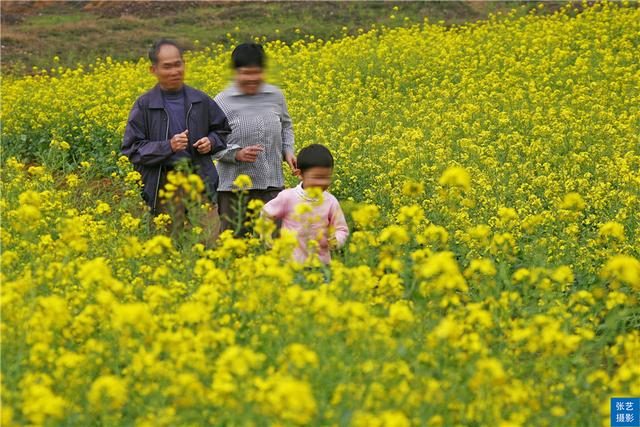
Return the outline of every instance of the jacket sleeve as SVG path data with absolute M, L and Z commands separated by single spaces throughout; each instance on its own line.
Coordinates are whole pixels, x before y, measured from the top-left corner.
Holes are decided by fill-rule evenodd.
M 293 154 L 295 153 L 294 148 L 294 135 L 292 121 L 288 111 L 286 101 L 282 93 L 282 103 L 281 107 L 282 109 L 281 122 L 282 130 L 283 152 L 283 157 L 288 153 Z
M 287 208 L 287 203 L 286 192 L 282 190 L 276 197 L 265 204 L 262 209 L 261 215 L 270 219 L 282 219 L 286 216 Z
M 329 226 L 335 230 L 335 238 L 337 242 L 337 247 L 340 248 L 345 244 L 349 234 L 348 226 L 343 212 L 337 200 L 332 205 L 330 211 Z
M 215 101 L 209 98 L 209 132 L 208 137 L 212 144 L 212 149 L 210 153 L 212 155 L 216 158 L 215 154 L 221 152 L 227 148 L 226 140 L 231 131 L 226 115 Z
M 164 140 L 152 141 L 148 139 L 144 118 L 144 112 L 138 99 L 134 105 L 129 115 L 120 152 L 128 157 L 133 164 L 147 166 L 152 166 L 160 164 L 172 155 L 171 145 L 169 140 Z

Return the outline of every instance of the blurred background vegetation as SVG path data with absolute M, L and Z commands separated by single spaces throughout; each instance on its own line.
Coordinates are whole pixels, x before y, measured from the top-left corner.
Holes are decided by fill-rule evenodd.
M 105 1 L 42 1 L 0 1 L 2 25 L 1 40 L 2 74 L 23 74 L 32 72 L 33 67 L 47 68 L 55 65 L 74 67 L 80 63 L 92 62 L 97 57 L 109 56 L 119 60 L 135 60 L 145 55 L 148 45 L 160 37 L 172 37 L 190 49 L 217 43 L 229 44 L 232 40 L 245 41 L 258 37 L 289 42 L 312 37 L 327 39 L 370 29 L 372 25 L 397 26 L 423 22 L 426 17 L 431 22 L 440 22 L 445 25 L 458 25 L 483 19 L 492 14 L 503 14 L 515 8 L 518 14 L 526 14 L 529 10 L 539 6 L 538 2 L 492 1 L 401 2 L 376 1 L 334 2 L 230 2 L 208 1 L 145 1 L 127 2 Z M 567 2 L 544 2 L 543 10 L 551 13 Z M 55 55 L 60 59 L 57 65 L 51 60 Z

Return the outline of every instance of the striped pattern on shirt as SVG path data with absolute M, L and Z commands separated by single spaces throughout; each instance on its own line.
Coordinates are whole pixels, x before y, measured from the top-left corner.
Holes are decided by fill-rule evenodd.
M 292 122 L 288 112 L 284 95 L 280 89 L 270 84 L 263 84 L 255 95 L 245 95 L 233 84 L 215 96 L 215 100 L 227 117 L 232 131 L 227 140 L 227 149 L 214 156 L 218 161 L 216 166 L 219 174 L 218 191 L 230 191 L 234 189 L 232 184 L 239 174 L 249 175 L 253 185 L 250 189 L 265 189 L 269 187 L 284 188 L 283 161 L 285 153 L 294 153 L 294 136 Z M 252 163 L 235 161 L 236 150 L 255 144 L 262 144 L 265 148 L 264 152 L 259 153 L 257 160 Z

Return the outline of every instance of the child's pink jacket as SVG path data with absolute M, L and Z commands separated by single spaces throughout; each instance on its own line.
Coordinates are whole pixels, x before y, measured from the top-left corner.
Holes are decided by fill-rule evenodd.
M 342 247 L 345 243 L 349 233 L 348 227 L 343 213 L 338 201 L 333 195 L 326 191 L 322 192 L 322 202 L 318 203 L 317 199 L 310 198 L 300 184 L 294 188 L 286 189 L 279 193 L 277 197 L 265 204 L 262 212 L 269 217 L 282 220 L 282 228 L 296 232 L 299 244 L 294 253 L 294 258 L 299 262 L 304 262 L 309 255 L 308 241 L 317 240 L 319 244 L 317 252 L 320 260 L 325 264 L 331 262 L 329 238 L 334 235 L 338 247 Z M 300 207 L 296 212 L 296 206 L 307 203 L 308 207 Z M 300 210 L 305 213 L 299 214 Z

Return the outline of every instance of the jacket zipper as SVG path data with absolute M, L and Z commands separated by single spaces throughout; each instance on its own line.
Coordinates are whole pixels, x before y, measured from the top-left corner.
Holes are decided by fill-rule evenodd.
M 157 199 L 158 199 L 160 182 L 162 173 L 163 167 L 161 164 L 157 180 L 154 199 L 153 210 L 154 214 L 156 213 Z M 166 109 L 162 109 L 165 113 L 166 117 L 166 129 L 165 140 L 168 140 L 169 132 L 169 117 L 167 112 Z
M 193 103 L 191 103 L 187 112 L 186 118 L 186 122 L 187 130 L 189 127 L 189 123 L 190 113 L 192 109 L 193 105 Z M 192 146 L 190 145 L 188 145 L 190 154 L 193 156 Z

